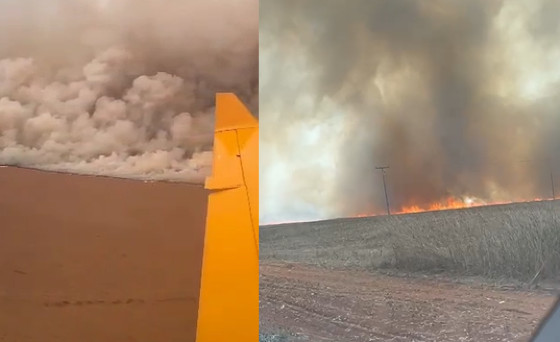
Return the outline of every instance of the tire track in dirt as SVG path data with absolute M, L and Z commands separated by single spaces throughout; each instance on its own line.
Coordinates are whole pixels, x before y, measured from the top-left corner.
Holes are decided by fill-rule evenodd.
M 176 297 L 174 298 L 165 298 L 157 299 L 150 301 L 143 299 L 137 299 L 133 298 L 121 299 L 106 300 L 102 299 L 90 300 L 76 300 L 68 301 L 70 300 L 47 301 L 42 304 L 46 307 L 60 308 L 69 306 L 76 307 L 84 306 L 101 305 L 120 305 L 143 304 L 148 304 L 151 302 L 180 302 L 187 301 L 194 302 L 195 300 L 194 298 L 184 297 Z
M 260 272 L 261 330 L 273 332 L 287 330 L 306 337 L 310 341 L 398 341 L 526 341 L 555 299 L 553 294 L 522 291 L 502 290 L 480 285 L 466 285 L 425 278 L 405 278 L 355 271 L 326 270 L 308 266 L 261 262 Z
M 285 300 L 273 299 L 269 302 L 281 305 L 282 309 L 286 309 L 286 311 L 290 311 L 296 315 L 301 316 L 305 315 L 307 321 L 329 321 L 338 328 L 343 329 L 351 328 L 363 334 L 367 334 L 381 339 L 380 341 L 384 341 L 388 338 L 392 338 L 393 336 L 374 331 L 370 328 L 354 323 L 348 322 L 347 318 L 339 315 L 334 317 L 332 314 L 324 313 L 319 310 L 310 309 L 303 305 L 301 305 L 295 300 Z

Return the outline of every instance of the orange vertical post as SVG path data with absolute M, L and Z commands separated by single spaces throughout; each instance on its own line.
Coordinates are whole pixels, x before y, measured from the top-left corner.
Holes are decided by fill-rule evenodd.
M 259 314 L 258 301 L 259 291 L 258 210 L 258 122 L 238 98 L 233 93 L 219 93 L 216 98 L 216 118 L 212 176 L 206 180 L 206 188 L 210 190 L 203 256 L 196 342 L 245 342 L 258 341 L 258 326 Z

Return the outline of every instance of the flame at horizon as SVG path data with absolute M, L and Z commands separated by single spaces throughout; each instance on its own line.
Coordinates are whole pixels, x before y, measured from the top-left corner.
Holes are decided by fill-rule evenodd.
M 395 211 L 391 211 L 391 215 L 411 214 L 418 213 L 464 209 L 489 206 L 504 205 L 522 203 L 549 201 L 555 200 L 552 198 L 537 198 L 530 200 L 523 200 L 499 202 L 492 202 L 488 203 L 476 200 L 471 201 L 453 198 L 449 197 L 445 202 L 440 202 L 432 203 L 426 206 L 413 205 L 411 206 L 405 206 Z M 387 215 L 387 212 L 372 212 L 370 213 L 363 213 L 357 214 L 351 217 L 370 217 Z

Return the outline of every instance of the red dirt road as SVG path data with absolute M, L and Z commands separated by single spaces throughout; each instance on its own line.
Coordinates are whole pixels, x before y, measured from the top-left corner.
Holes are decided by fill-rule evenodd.
M 356 341 L 454 341 L 528 341 L 532 332 L 554 302 L 556 298 L 553 294 L 496 289 L 480 285 L 466 285 L 426 278 L 413 278 L 397 277 L 354 271 L 327 270 L 302 265 L 261 262 L 260 273 L 260 300 L 261 332 L 274 333 L 289 331 L 307 341 L 335 341 L 339 342 Z

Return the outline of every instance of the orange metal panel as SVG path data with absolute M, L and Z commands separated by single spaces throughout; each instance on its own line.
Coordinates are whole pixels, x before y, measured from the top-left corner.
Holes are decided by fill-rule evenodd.
M 197 342 L 215 342 L 219 341 L 248 342 L 258 340 L 258 156 L 258 122 L 234 94 L 218 94 L 216 108 L 216 131 L 215 136 L 213 174 L 206 182 L 206 188 L 213 191 L 209 196 L 201 281 L 197 330 Z

